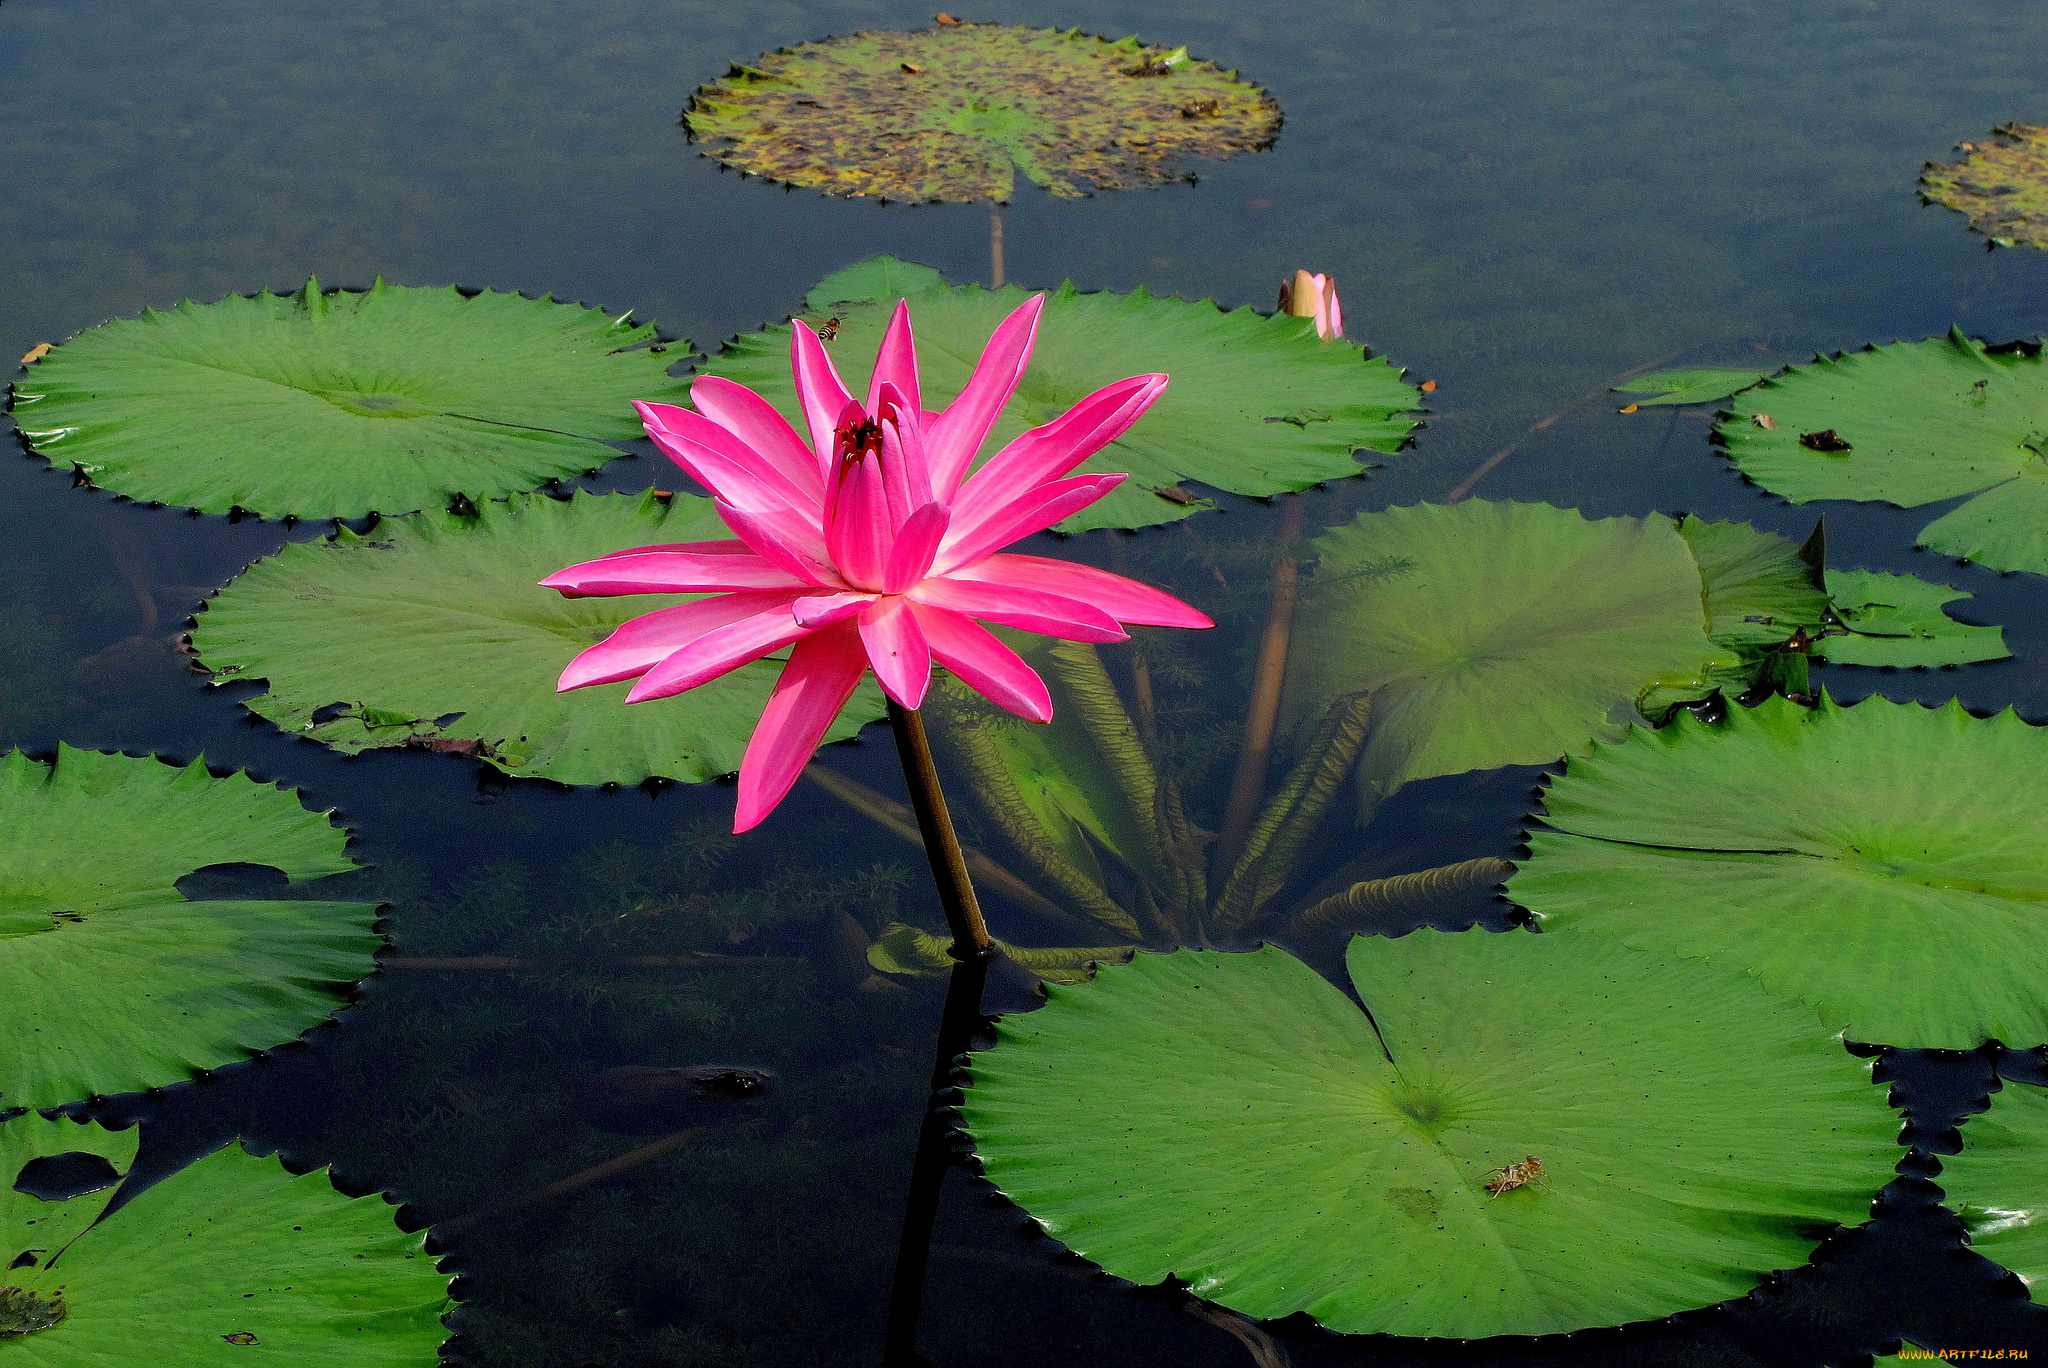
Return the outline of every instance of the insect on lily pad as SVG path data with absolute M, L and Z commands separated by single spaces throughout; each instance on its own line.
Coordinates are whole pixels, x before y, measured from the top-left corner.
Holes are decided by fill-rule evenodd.
M 683 121 L 708 156 L 743 172 L 841 195 L 865 195 L 906 202 L 1008 201 L 1018 172 L 1061 198 L 1185 179 L 1188 158 L 1220 160 L 1271 144 L 1280 126 L 1280 109 L 1267 93 L 1209 62 L 1131 38 L 1111 40 L 1074 31 L 957 22 L 921 32 L 863 32 L 771 52 L 694 92 Z
M 2048 128 L 2012 122 L 1996 127 L 1987 141 L 1959 146 L 1968 156 L 1954 164 L 1926 163 L 1919 182 L 1923 199 L 1966 214 L 1971 228 L 1984 235 L 1991 245 L 2048 247 Z

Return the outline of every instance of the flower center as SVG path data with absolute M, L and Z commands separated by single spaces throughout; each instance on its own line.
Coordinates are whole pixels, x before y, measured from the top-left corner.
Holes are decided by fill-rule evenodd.
M 835 438 L 842 469 L 857 462 L 864 456 L 871 453 L 879 455 L 882 449 L 882 428 L 878 419 L 864 416 L 841 424 L 835 431 Z

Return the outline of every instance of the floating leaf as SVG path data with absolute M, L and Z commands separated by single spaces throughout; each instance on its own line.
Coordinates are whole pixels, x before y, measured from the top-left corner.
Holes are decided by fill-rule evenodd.
M 52 764 L 16 752 L 0 757 L 0 1038 L 12 1042 L 0 1058 L 0 1108 L 56 1106 L 93 1096 L 163 1086 L 292 1040 L 346 1004 L 344 988 L 375 970 L 375 904 L 294 900 L 188 901 L 175 885 L 185 875 L 214 864 L 273 866 L 294 882 L 350 870 L 345 834 L 285 791 L 238 774 L 215 778 L 199 761 L 185 767 L 61 746 Z
M 1018 171 L 1057 196 L 1154 185 L 1183 177 L 1187 158 L 1220 160 L 1271 144 L 1280 126 L 1280 109 L 1265 92 L 1211 63 L 1131 39 L 1112 41 L 1071 31 L 961 22 L 921 32 L 863 32 L 768 53 L 697 91 L 683 117 L 694 139 L 707 144 L 707 155 L 745 172 L 842 195 L 872 195 L 900 201 L 1008 201 Z
M 15 419 L 36 453 L 120 495 L 218 513 L 241 509 L 269 517 L 350 518 L 503 496 L 590 471 L 620 454 L 602 442 L 641 436 L 631 399 L 681 399 L 687 391 L 664 372 L 674 357 L 647 349 L 657 330 L 592 308 L 506 293 L 389 286 L 380 281 L 367 292 L 322 292 L 314 281 L 292 295 L 256 294 L 118 320 L 87 330 L 47 354 L 14 389 Z
M 2048 1003 L 2039 990 L 2048 968 L 2043 916 L 2048 894 L 2048 734 L 2008 712 L 1979 721 L 1953 702 L 1934 710 L 1876 698 L 1845 707 L 1825 698 L 1812 709 L 1775 696 L 1712 725 L 1684 713 L 1659 731 L 1640 730 L 1571 764 L 1545 795 L 1544 829 L 1530 834 L 1531 856 L 1508 884 L 1509 897 L 1560 928 L 1581 929 L 1755 974 L 1770 991 L 1809 1002 L 1853 1039 L 1904 1047 L 1973 1048 L 1989 1037 L 2009 1042 L 2048 1041 Z
M 1797 1007 L 1774 1000 L 1745 979 L 1580 936 L 1418 931 L 1396 940 L 1360 937 L 1350 944 L 1349 973 L 1368 1012 L 1284 951 L 1142 953 L 1081 986 L 1051 989 L 1044 1009 L 1002 1019 L 995 1048 L 974 1056 L 963 1112 L 990 1179 L 1067 1246 L 1118 1276 L 1148 1285 L 1176 1275 L 1198 1296 L 1263 1319 L 1305 1311 L 1337 1332 L 1467 1337 L 1552 1333 L 1654 1318 L 1744 1294 L 1767 1271 L 1802 1262 L 1829 1225 L 1861 1221 L 1896 1159 L 1896 1122 L 1859 1064 Z M 1486 1184 L 1534 1155 L 1542 1175 L 1493 1197 Z
M 1691 404 L 1726 398 L 1757 383 L 1774 372 L 1768 370 L 1708 368 L 1659 371 L 1637 377 L 1613 388 L 1616 392 L 1654 394 L 1662 396 L 1636 401 L 1635 407 L 1646 407 Z
M 2048 426 L 2048 373 L 2037 345 L 1990 348 L 1952 328 L 1948 337 L 1874 347 L 1795 367 L 1755 389 L 1716 430 L 1741 472 L 1766 489 L 1799 504 L 1817 499 L 1877 500 L 1908 507 L 1975 493 L 1974 498 L 1921 530 L 1919 544 L 1941 553 L 1982 562 L 1993 569 L 2048 572 L 2048 468 L 2039 449 Z M 1831 432 L 1845 450 L 1817 450 L 1813 440 Z M 1758 410 L 1768 410 L 1776 425 L 1768 430 L 1752 421 Z
M 294 1177 L 274 1159 L 258 1159 L 236 1146 L 215 1151 L 156 1183 L 93 1225 L 109 1205 L 112 1187 L 49 1202 L 13 1189 L 17 1174 L 34 1159 L 68 1154 L 100 1156 L 115 1174 L 132 1164 L 138 1135 L 29 1114 L 0 1124 L 0 1284 L 60 1314 L 48 1329 L 0 1339 L 8 1368 L 82 1368 L 109 1363 L 181 1368 L 233 1361 L 238 1348 L 258 1348 L 257 1358 L 305 1368 L 405 1368 L 433 1363 L 443 1340 L 448 1281 L 423 1250 L 424 1235 L 399 1232 L 390 1205 L 375 1196 L 350 1199 L 335 1191 L 324 1169 Z
M 1772 646 L 1788 639 L 1798 627 L 1817 628 L 1825 621 L 1829 601 L 1813 554 L 1788 538 L 1760 531 L 1746 523 L 1727 521 L 1708 522 L 1687 514 L 1677 526 L 1698 563 L 1704 587 L 1710 637 L 1720 645 L 1746 648 Z
M 1942 605 L 1974 595 L 1913 577 L 1866 570 L 1828 570 L 1827 582 L 1833 609 L 1849 635 L 1827 635 L 1815 644 L 1815 652 L 1835 664 L 1906 667 L 1954 665 L 2009 657 L 2000 627 L 1964 624 L 1948 616 Z
M 934 934 L 901 922 L 889 924 L 867 949 L 868 964 L 883 972 L 914 977 L 943 977 L 957 964 L 950 952 L 952 937 Z M 1057 983 L 1083 982 L 1092 977 L 1097 963 L 1128 961 L 1135 947 L 1128 945 L 1104 947 L 1019 947 L 997 940 L 1004 957 L 1045 981 Z
M 573 784 L 637 783 L 653 775 L 696 783 L 734 772 L 781 664 L 756 662 L 673 699 L 625 707 L 628 682 L 557 694 L 555 682 L 570 659 L 632 617 L 704 595 L 566 598 L 536 581 L 566 566 L 635 546 L 714 539 L 730 535 L 706 498 L 578 494 L 566 501 L 536 494 L 483 505 L 472 515 L 432 512 L 382 522 L 365 536 L 344 528 L 327 540 L 292 545 L 253 566 L 209 603 L 193 634 L 194 649 L 220 682 L 261 679 L 269 686 L 245 705 L 285 729 L 347 752 L 394 745 L 474 754 L 510 774 Z M 827 739 L 842 740 L 883 713 L 881 696 L 869 683 L 851 701 Z
M 2042 1162 L 2048 1151 L 2048 1090 L 2009 1080 L 1986 1113 L 1970 1118 L 1962 1129 L 1963 1149 L 1955 1157 L 1944 1159 L 1940 1180 L 1948 1204 L 1963 1218 L 1973 1250 L 2019 1274 L 2037 1303 L 2048 1304 L 2048 1166 Z
M 2012 122 L 1994 128 L 1989 142 L 1962 145 L 1969 155 L 1961 162 L 1951 164 L 1925 163 L 1919 182 L 1925 198 L 1969 216 L 1970 227 L 2000 245 L 2048 246 L 2048 128 Z
M 1669 518 L 1592 519 L 1553 506 L 1468 500 L 1454 505 L 1418 505 L 1367 513 L 1314 539 L 1317 567 L 1298 612 L 1290 668 L 1293 707 L 1303 717 L 1354 691 L 1371 690 L 1374 721 L 1358 769 L 1369 808 L 1409 780 L 1513 764 L 1541 764 L 1623 733 L 1640 700 L 1659 688 L 1702 697 L 1715 670 L 1738 659 L 1707 637 L 1700 569 Z M 1365 580 L 1346 576 L 1392 558 L 1401 572 Z
M 1129 472 L 1131 481 L 1057 530 L 1147 526 L 1173 521 L 1215 505 L 1188 495 L 1177 483 L 1186 478 L 1242 495 L 1267 496 L 1361 473 L 1355 450 L 1396 451 L 1417 423 L 1400 415 L 1420 406 L 1415 392 L 1392 366 L 1352 343 L 1317 340 L 1312 321 L 1148 295 L 1077 292 L 1069 283 L 1048 297 L 1031 365 L 984 448 L 986 455 L 1027 429 L 1049 421 L 1101 386 L 1137 374 L 1163 372 L 1173 377 L 1166 392 L 1130 431 L 1078 468 L 1080 472 Z M 828 278 L 810 293 L 811 323 L 839 319 L 831 355 L 852 390 L 864 393 L 887 318 L 899 296 L 911 299 L 925 404 L 934 409 L 958 396 L 991 332 L 1028 292 L 946 285 L 936 271 L 881 257 Z M 738 337 L 702 369 L 753 387 L 802 427 L 789 370 L 787 326 Z M 1310 424 L 1285 421 L 1307 407 L 1329 417 Z

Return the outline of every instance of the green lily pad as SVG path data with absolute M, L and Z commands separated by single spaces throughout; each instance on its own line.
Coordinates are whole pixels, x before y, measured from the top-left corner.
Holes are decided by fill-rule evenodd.
M 903 202 L 1009 200 L 1017 171 L 1057 196 L 1154 185 L 1185 177 L 1188 158 L 1220 160 L 1271 144 L 1279 129 L 1280 109 L 1266 92 L 1205 61 L 1129 38 L 1114 41 L 1069 31 L 962 22 L 920 32 L 862 32 L 771 52 L 696 91 L 683 117 L 692 135 L 713 158 L 739 170 L 833 194 L 878 196 Z
M 269 687 L 244 705 L 284 729 L 350 753 L 391 745 L 473 755 L 514 776 L 544 778 L 567 784 L 634 784 L 653 776 L 700 783 L 734 771 L 781 667 L 778 661 L 756 662 L 675 698 L 626 707 L 627 682 L 556 693 L 557 677 L 574 656 L 632 618 L 706 595 L 566 598 L 536 581 L 567 566 L 634 546 L 718 539 L 730 535 L 707 498 L 577 494 L 566 502 L 539 494 L 481 506 L 472 514 L 432 512 L 382 522 L 364 536 L 344 528 L 323 541 L 293 545 L 251 567 L 207 605 L 192 636 L 195 652 L 219 683 L 263 679 Z M 842 740 L 885 712 L 882 697 L 869 681 L 857 692 L 826 739 Z
M 1169 389 L 1128 432 L 1077 469 L 1082 473 L 1127 472 L 1132 478 L 1102 501 L 1057 526 L 1062 532 L 1164 524 L 1216 506 L 1181 489 L 1184 478 L 1243 495 L 1267 496 L 1361 473 L 1359 449 L 1392 453 L 1417 424 L 1402 415 L 1420 407 L 1419 395 L 1390 364 L 1350 342 L 1317 340 L 1312 321 L 1147 294 L 1080 293 L 1069 283 L 1048 296 L 1032 361 L 1016 394 L 998 417 L 984 455 L 1028 429 L 1049 421 L 1103 385 L 1140 373 L 1168 373 Z M 958 396 L 991 332 L 1028 294 L 1020 288 L 951 287 L 931 269 L 882 257 L 827 278 L 808 296 L 812 325 L 838 319 L 832 359 L 851 389 L 864 393 L 884 327 L 898 297 L 910 299 L 925 405 L 936 410 Z M 755 388 L 802 428 L 789 368 L 789 328 L 780 326 L 735 338 L 704 370 Z M 1286 417 L 1309 407 L 1328 420 L 1293 422 Z
M 1817 562 L 1816 543 L 1805 546 L 1776 534 L 1759 531 L 1749 524 L 1730 521 L 1710 522 L 1688 515 L 1678 521 L 1678 529 L 1698 563 L 1705 592 L 1709 635 L 1717 644 L 1746 649 L 1772 646 L 1787 640 L 1799 627 L 1816 628 L 1826 621 L 1829 600 Z
M 174 885 L 188 873 L 215 864 L 265 864 L 297 881 L 354 869 L 328 814 L 307 812 L 292 793 L 239 774 L 216 778 L 199 761 L 185 767 L 61 746 L 52 764 L 15 751 L 0 758 L 0 1038 L 13 1042 L 0 1058 L 0 1109 L 56 1106 L 94 1096 L 168 1085 L 294 1039 L 346 1005 L 345 987 L 374 971 L 376 904 L 301 900 L 187 901 Z
M 138 1135 L 28 1114 L 0 1124 L 0 1295 L 39 1316 L 47 1328 L 0 1335 L 0 1353 L 11 1368 L 83 1368 L 144 1363 L 175 1368 L 231 1362 L 242 1349 L 295 1368 L 424 1368 L 437 1360 L 449 1281 L 423 1249 L 424 1235 L 399 1232 L 388 1204 L 374 1196 L 350 1199 L 335 1191 L 323 1169 L 294 1177 L 275 1160 L 258 1158 L 235 1146 L 212 1152 L 140 1193 L 100 1222 L 115 1188 L 48 1201 L 13 1190 L 17 1174 L 34 1159 L 66 1154 L 100 1156 L 117 1174 L 132 1164 Z
M 1995 128 L 1987 142 L 1959 145 L 1969 155 L 1954 164 L 1926 163 L 1919 181 L 1924 199 L 1968 215 L 1970 227 L 1998 245 L 2048 247 L 2048 128 L 2012 122 Z
M 1897 1123 L 1868 1074 L 1801 1009 L 1773 999 L 1741 976 L 1644 955 L 1586 936 L 1421 931 L 1393 940 L 1359 937 L 1350 944 L 1349 973 L 1368 1012 L 1284 951 L 1143 953 L 1075 987 L 1052 987 L 1044 1009 L 1003 1019 L 994 1049 L 974 1056 L 963 1112 L 990 1179 L 1068 1246 L 1118 1276 L 1149 1285 L 1177 1275 L 1196 1295 L 1261 1319 L 1305 1311 L 1336 1332 L 1458 1337 L 1552 1333 L 1654 1318 L 1744 1294 L 1768 1271 L 1802 1262 L 1830 1225 L 1862 1221 L 1895 1162 Z M 1515 1186 L 1504 1170 L 1535 1156 L 1541 1175 Z
M 582 306 L 506 293 L 375 285 L 369 291 L 324 292 L 311 280 L 299 292 L 185 304 L 88 329 L 44 356 L 14 388 L 14 419 L 36 453 L 119 495 L 217 513 L 240 509 L 268 517 L 351 518 L 502 496 L 594 470 L 621 453 L 603 443 L 643 435 L 629 400 L 682 400 L 687 390 L 664 373 L 675 356 L 647 348 L 657 329 Z
M 1962 1217 L 1973 1250 L 2021 1276 L 2035 1302 L 2048 1305 L 2048 1163 L 2048 1092 L 2037 1086 L 2009 1081 L 1994 1098 L 1989 1112 L 1970 1118 L 1962 1129 L 1963 1147 L 1958 1155 L 1944 1159 L 1940 1180 L 1948 1205 Z
M 1639 376 L 1613 388 L 1615 392 L 1660 395 L 1634 401 L 1639 408 L 1692 404 L 1725 398 L 1753 385 L 1773 373 L 1769 370 L 1707 368 L 1660 371 Z
M 2036 345 L 1990 348 L 1954 329 L 1944 338 L 1874 347 L 1794 367 L 1746 393 L 1717 431 L 1736 467 L 1761 486 L 1798 504 L 1817 499 L 1875 500 L 1909 507 L 1974 493 L 1974 498 L 1922 529 L 1919 545 L 2000 570 L 2048 571 L 2048 468 L 2039 449 L 2048 425 L 2048 370 Z M 1759 426 L 1757 415 L 1767 416 L 1774 427 Z
M 1685 713 L 1659 731 L 1640 730 L 1571 764 L 1545 795 L 1544 830 L 1529 835 L 1531 854 L 1508 884 L 1509 897 L 1559 928 L 1587 931 L 1753 973 L 1772 992 L 1809 1002 L 1853 1039 L 1905 1047 L 1974 1048 L 1988 1038 L 2027 1044 L 2048 1040 L 2048 936 L 2048 734 L 2008 712 L 1980 721 L 1952 702 L 1936 710 L 1874 698 L 1845 707 L 1824 697 L 1811 709 L 1777 696 L 1711 725 Z
M 1710 676 L 1739 657 L 1708 638 L 1701 571 L 1669 517 L 1589 519 L 1553 506 L 1468 500 L 1451 506 L 1424 504 L 1365 513 L 1313 540 L 1316 570 L 1296 616 L 1290 665 L 1290 694 L 1297 717 L 1314 715 L 1340 695 L 1371 689 L 1375 711 L 1358 772 L 1368 809 L 1410 780 L 1514 764 L 1541 764 L 1624 733 L 1641 700 L 1660 689 L 1697 697 L 1711 690 Z M 1353 572 L 1392 560 L 1399 573 L 1367 578 Z
M 1942 605 L 1974 595 L 1910 576 L 1871 571 L 1830 569 L 1826 576 L 1833 611 L 1849 634 L 1824 636 L 1813 649 L 1834 664 L 1906 667 L 1926 667 L 1962 664 L 2010 657 L 2000 627 L 1963 624 L 1948 616 Z

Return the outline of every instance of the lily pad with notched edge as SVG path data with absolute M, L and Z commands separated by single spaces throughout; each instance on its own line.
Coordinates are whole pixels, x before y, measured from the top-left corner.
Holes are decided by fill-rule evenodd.
M 1243 495 L 1268 496 L 1359 474 L 1358 450 L 1396 452 L 1415 426 L 1420 394 L 1388 363 L 1351 342 L 1318 340 L 1312 321 L 1148 295 L 1077 292 L 1070 283 L 1048 295 L 1030 367 L 982 450 L 988 456 L 1026 429 L 1048 422 L 1101 386 L 1138 374 L 1164 372 L 1172 377 L 1166 392 L 1128 432 L 1077 469 L 1083 473 L 1127 472 L 1132 478 L 1102 501 L 1058 525 L 1060 532 L 1157 525 L 1215 507 L 1179 487 L 1184 478 Z M 830 355 L 852 391 L 864 395 L 882 332 L 898 298 L 908 298 L 918 348 L 924 404 L 936 410 L 958 395 L 995 326 L 1028 297 L 1026 290 L 949 286 L 935 270 L 882 257 L 834 274 L 809 293 L 809 323 L 838 319 Z M 771 400 L 804 431 L 789 371 L 789 328 L 774 327 L 734 339 L 704 370 L 746 384 Z
M 1516 764 L 1542 764 L 1623 734 L 1640 701 L 1655 691 L 1703 697 L 1716 671 L 1739 661 L 1735 650 L 1708 639 L 1701 570 L 1669 517 L 1586 519 L 1574 509 L 1472 500 L 1453 505 L 1425 504 L 1366 513 L 1312 541 L 1317 566 L 1296 613 L 1289 676 L 1293 715 L 1312 716 L 1342 694 L 1371 690 L 1374 722 L 1358 764 L 1367 811 L 1409 780 Z M 1390 560 L 1406 565 L 1399 572 L 1352 583 L 1346 572 Z
M 2029 1084 L 2007 1080 L 1986 1113 L 1970 1117 L 1962 1128 L 1963 1150 L 1944 1160 L 1940 1180 L 1947 1203 L 1962 1218 L 1974 1251 L 2020 1275 L 2036 1303 L 2048 1304 L 2048 1162 L 2048 1091 Z
M 2009 711 L 1980 721 L 1952 702 L 1936 710 L 1874 698 L 1846 707 L 1824 696 L 1813 709 L 1776 696 L 1710 724 L 1684 712 L 1659 731 L 1642 730 L 1573 761 L 1544 796 L 1543 829 L 1529 834 L 1531 854 L 1508 884 L 1508 896 L 1552 925 L 1749 972 L 1775 993 L 1805 1001 L 1854 1040 L 1905 1047 L 1973 1049 L 1989 1037 L 2015 1043 L 2048 1040 L 2048 831 L 2048 734 Z
M 423 1249 L 424 1235 L 399 1232 L 390 1206 L 376 1196 L 349 1199 L 336 1191 L 322 1169 L 294 1177 L 275 1160 L 253 1157 L 236 1145 L 215 1151 L 154 1184 L 94 1225 L 115 1193 L 111 1186 L 51 1201 L 15 1190 L 16 1175 L 36 1160 L 60 1155 L 99 1156 L 111 1182 L 134 1161 L 137 1131 L 119 1132 L 28 1114 L 0 1124 L 0 1289 L 13 1288 L 17 1304 L 38 1308 L 49 1328 L 0 1337 L 0 1359 L 13 1368 L 87 1368 L 118 1363 L 183 1368 L 237 1361 L 240 1353 L 301 1368 L 426 1368 L 447 1336 L 439 1318 L 449 1310 L 448 1281 Z
M 1912 576 L 1860 570 L 1828 570 L 1827 581 L 1832 609 L 1849 634 L 1828 634 L 1814 643 L 1813 651 L 1834 664 L 1905 667 L 1932 667 L 2008 658 L 2001 627 L 1961 623 L 1948 615 L 1942 605 L 1974 595 Z
M 2041 452 L 2048 427 L 2048 368 L 2034 343 L 1990 348 L 1954 329 L 1947 337 L 1873 347 L 1795 367 L 1747 392 L 1716 431 L 1738 469 L 1762 487 L 1799 504 L 1818 499 L 1874 500 L 1910 507 L 1969 494 L 1978 495 L 1921 530 L 1919 545 L 2000 570 L 2048 573 L 2048 465 Z M 1775 426 L 1765 430 L 1752 419 L 1767 413 Z
M 631 618 L 706 595 L 566 598 L 536 582 L 564 567 L 631 547 L 729 537 L 708 498 L 578 494 L 566 501 L 537 494 L 481 505 L 473 515 L 433 512 L 381 522 L 365 536 L 343 529 L 324 541 L 296 544 L 257 563 L 208 603 L 191 638 L 199 658 L 220 683 L 260 679 L 269 687 L 244 705 L 286 730 L 346 752 L 394 746 L 472 754 L 509 774 L 573 784 L 634 784 L 654 776 L 699 783 L 734 771 L 781 667 L 780 661 L 755 662 L 675 698 L 625 706 L 626 682 L 556 693 L 556 680 L 572 658 Z M 885 710 L 871 681 L 855 694 L 827 739 L 845 739 Z
M 1188 158 L 1219 160 L 1272 143 L 1281 113 L 1269 95 L 1209 62 L 1130 39 L 1113 41 L 1070 31 L 960 22 L 921 32 L 863 32 L 768 53 L 695 92 L 683 120 L 709 156 L 742 171 L 839 195 L 872 195 L 900 201 L 1008 201 L 1017 171 L 1058 196 L 1153 185 L 1184 177 Z
M 322 292 L 314 280 L 291 295 L 236 296 L 115 321 L 84 331 L 43 357 L 14 388 L 13 416 L 36 453 L 119 495 L 222 514 L 237 508 L 268 517 L 351 518 L 503 496 L 590 471 L 621 454 L 603 443 L 642 436 L 631 399 L 681 399 L 687 391 L 665 373 L 675 356 L 650 350 L 657 329 L 582 306 L 506 293 L 391 286 L 379 281 L 369 291 Z
M 1998 245 L 2048 247 L 2048 128 L 2012 122 L 1995 128 L 1986 143 L 1960 145 L 1969 154 L 1961 163 L 1926 163 L 1919 181 L 1924 199 L 1968 215 L 1972 228 Z
M 1773 372 L 1769 370 L 1710 368 L 1660 371 L 1637 377 L 1613 388 L 1615 392 L 1659 395 L 1634 401 L 1638 408 L 1683 405 L 1726 398 L 1759 382 Z
M 1359 937 L 1350 945 L 1349 973 L 1370 1018 L 1337 988 L 1283 951 L 1139 953 L 1129 965 L 1103 965 L 1092 983 L 1051 989 L 1044 1009 L 1002 1019 L 995 1048 L 973 1055 L 963 1114 L 990 1179 L 1070 1249 L 1142 1285 L 1177 1276 L 1198 1296 L 1260 1319 L 1305 1312 L 1338 1332 L 1453 1337 L 1554 1333 L 1655 1318 L 1745 1294 L 1768 1271 L 1801 1263 L 1831 1226 L 1862 1221 L 1895 1162 L 1897 1122 L 1860 1064 L 1798 1007 L 1774 1000 L 1748 980 L 1582 936 L 1421 930 L 1396 940 Z M 1492 1196 L 1487 1184 L 1534 1155 L 1541 1175 Z
M 14 752 L 0 758 L 0 1040 L 0 1109 L 56 1106 L 94 1096 L 168 1085 L 294 1039 L 346 1005 L 345 988 L 375 970 L 377 906 L 369 903 L 286 900 L 187 901 L 175 884 L 198 869 L 221 864 L 264 864 L 297 881 L 351 870 L 345 838 L 324 813 L 308 812 L 292 793 L 238 774 L 215 778 L 199 761 L 185 767 L 62 746 L 51 764 Z

